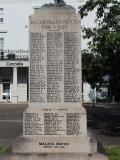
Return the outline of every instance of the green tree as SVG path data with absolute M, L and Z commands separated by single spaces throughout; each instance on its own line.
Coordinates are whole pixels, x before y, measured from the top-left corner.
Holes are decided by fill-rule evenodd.
M 120 100 L 120 1 L 118 0 L 88 0 L 84 6 L 79 7 L 79 12 L 82 18 L 83 18 L 88 15 L 91 11 L 95 10 L 96 12 L 96 20 L 95 18 L 96 26 L 93 28 L 83 28 L 83 32 L 84 32 L 83 38 L 85 38 L 89 39 L 88 45 L 88 49 L 84 52 L 83 53 L 83 60 L 85 55 L 89 53 L 89 56 L 87 55 L 87 58 L 92 57 L 88 65 L 87 61 L 82 61 L 84 62 L 83 69 L 83 74 L 86 78 L 86 80 L 91 83 L 90 84 L 98 82 L 100 84 L 105 82 L 101 80 L 104 75 L 108 75 L 110 76 L 109 83 L 109 87 L 113 96 L 117 96 L 115 98 Z M 88 71 L 89 69 L 89 72 L 85 70 L 85 64 Z M 91 77 L 91 80 L 89 80 L 89 77 Z M 92 66 L 88 68 L 87 67 L 87 66 Z M 87 72 L 89 75 L 85 74 Z
M 103 76 L 104 76 L 101 70 L 101 59 L 98 55 L 94 55 L 94 54 L 88 52 L 88 50 L 83 50 L 82 53 L 82 58 L 83 66 L 82 64 L 83 74 L 83 81 L 86 82 L 90 83 L 93 90 L 94 89 L 96 88 L 99 89 L 99 86 L 103 84 Z

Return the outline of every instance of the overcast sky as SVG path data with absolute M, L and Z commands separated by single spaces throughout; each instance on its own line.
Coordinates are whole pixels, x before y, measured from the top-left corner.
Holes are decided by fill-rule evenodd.
M 33 6 L 37 6 L 37 7 L 47 3 L 54 3 L 54 0 L 0 0 L 0 2 L 4 3 L 8 3 L 9 6 L 9 3 L 20 3 L 20 4 L 24 2 L 28 3 L 31 2 L 33 3 Z M 95 26 L 94 20 L 95 18 L 95 14 L 93 13 L 91 13 L 88 17 L 83 20 L 82 21 L 82 25 L 88 26 L 91 27 Z M 67 4 L 73 6 L 78 12 L 78 7 L 86 2 L 86 0 L 64 0 Z M 86 41 L 84 40 L 82 40 L 83 44 L 82 42 L 82 49 L 86 48 Z M 14 12 L 17 12 L 17 9 L 15 9 Z M 25 11 L 26 13 L 27 15 L 27 11 Z

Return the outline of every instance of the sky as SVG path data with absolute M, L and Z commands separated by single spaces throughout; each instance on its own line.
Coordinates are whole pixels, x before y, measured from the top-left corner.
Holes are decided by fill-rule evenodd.
M 9 3 L 18 3 L 23 2 L 23 1 L 27 3 L 28 2 L 30 1 L 34 3 L 34 1 L 37 5 L 37 3 L 41 5 L 48 3 L 52 3 L 55 1 L 53 0 L 0 0 L 0 2 Z M 72 6 L 76 8 L 77 11 L 78 9 L 78 7 L 86 2 L 88 0 L 64 0 L 67 4 Z M 86 19 L 82 21 L 82 23 L 88 26 L 93 26 L 94 14 L 90 14 L 90 15 L 87 19 L 86 21 Z
M 28 7 L 29 5 L 28 1 L 29 2 L 31 1 L 35 6 L 38 5 L 36 6 L 42 5 L 48 3 L 54 3 L 54 0 L 0 0 L 0 2 L 7 3 L 14 3 L 12 4 L 16 3 L 20 3 L 21 6 L 21 2 L 26 2 L 26 5 L 28 2 Z M 93 13 L 91 13 L 88 17 L 83 19 L 82 21 L 82 25 L 89 27 L 91 27 L 95 26 L 94 20 L 95 18 L 95 14 Z M 64 0 L 67 4 L 73 6 L 78 12 L 78 8 L 81 4 L 82 5 L 87 1 L 85 0 Z M 85 40 L 82 40 L 82 42 L 84 41 L 84 43 L 82 43 L 82 50 L 83 49 L 87 48 L 87 41 Z M 28 13 L 29 11 L 30 10 L 26 11 L 25 10 L 26 14 L 30 14 Z M 14 12 L 17 12 L 17 9 L 15 9 Z

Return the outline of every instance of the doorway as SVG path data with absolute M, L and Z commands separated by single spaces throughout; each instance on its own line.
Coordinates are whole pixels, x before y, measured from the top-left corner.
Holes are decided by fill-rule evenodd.
M 10 101 L 11 101 L 11 87 L 10 82 L 3 82 L 2 85 L 2 101 L 7 101 L 5 102 Z

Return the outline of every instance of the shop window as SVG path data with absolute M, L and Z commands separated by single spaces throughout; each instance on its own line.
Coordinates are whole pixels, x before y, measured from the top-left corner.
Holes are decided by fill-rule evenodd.
M 0 23 L 3 23 L 4 22 L 3 13 L 4 9 L 2 8 L 0 8 Z
M 0 8 L 0 15 L 2 15 L 4 10 L 3 8 Z
M 1 8 L 0 7 L 0 11 L 3 11 L 5 9 Z
M 0 18 L 0 23 L 3 23 L 3 18 Z

